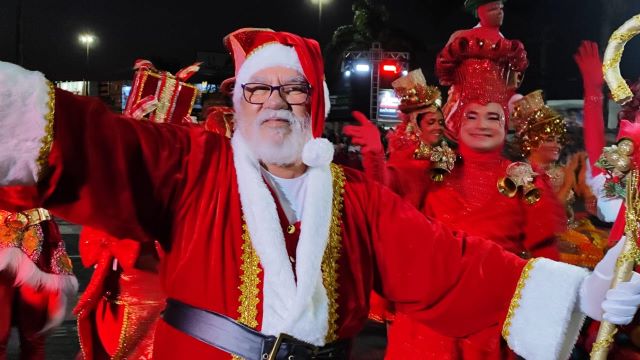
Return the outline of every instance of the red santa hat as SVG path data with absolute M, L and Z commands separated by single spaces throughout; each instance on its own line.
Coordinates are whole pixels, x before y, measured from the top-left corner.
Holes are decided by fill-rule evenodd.
M 244 28 L 233 32 L 224 38 L 224 45 L 230 51 L 235 67 L 235 78 L 234 93 L 239 93 L 241 84 L 246 83 L 254 73 L 266 68 L 280 66 L 297 70 L 304 75 L 311 87 L 311 118 L 314 137 L 320 137 L 323 132 L 325 118 L 330 108 L 328 89 L 324 80 L 324 65 L 321 51 L 317 41 L 286 32 L 277 32 L 270 29 Z

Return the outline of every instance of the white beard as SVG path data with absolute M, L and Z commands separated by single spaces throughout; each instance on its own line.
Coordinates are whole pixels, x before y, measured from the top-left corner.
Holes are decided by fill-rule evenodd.
M 310 117 L 300 118 L 295 116 L 291 111 L 285 110 L 263 110 L 259 114 L 255 122 L 248 124 L 242 118 L 242 114 L 237 112 L 237 132 L 234 136 L 240 135 L 251 151 L 256 158 L 266 164 L 281 165 L 290 165 L 295 163 L 301 161 L 302 151 L 306 143 L 312 138 L 312 134 L 310 124 Z M 260 136 L 260 126 L 264 120 L 275 117 L 289 120 L 291 132 L 287 134 L 285 128 L 276 128 L 269 131 L 274 131 L 279 141 L 268 140 Z

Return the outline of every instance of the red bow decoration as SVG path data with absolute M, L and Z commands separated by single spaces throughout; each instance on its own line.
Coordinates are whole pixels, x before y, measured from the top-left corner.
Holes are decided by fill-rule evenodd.
M 114 259 L 116 259 L 120 265 L 125 271 L 134 267 L 140 251 L 140 243 L 134 240 L 118 239 L 98 230 L 85 227 L 82 232 L 79 247 L 82 262 L 85 267 L 89 267 L 95 265 L 95 271 L 85 291 L 74 309 L 74 313 L 81 317 L 90 313 L 90 311 L 86 311 L 94 308 L 96 304 L 102 296 L 104 289 L 105 280 L 111 269 Z

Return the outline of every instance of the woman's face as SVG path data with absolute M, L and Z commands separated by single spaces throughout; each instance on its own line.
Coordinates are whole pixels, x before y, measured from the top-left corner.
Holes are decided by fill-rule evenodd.
M 434 111 L 430 111 L 418 114 L 416 120 L 421 132 L 420 136 L 422 141 L 426 144 L 430 145 L 434 145 L 438 143 L 443 134 L 444 126 L 444 118 L 440 110 L 436 110 Z
M 531 150 L 530 158 L 532 158 L 537 162 L 545 164 L 553 163 L 559 160 L 560 154 L 562 149 L 562 145 L 558 141 L 557 137 L 552 137 L 542 142 L 538 147 Z
M 485 105 L 481 105 L 476 103 L 471 103 L 465 107 L 461 123 L 459 137 L 461 142 L 471 149 L 480 152 L 486 152 L 495 150 L 503 146 L 505 138 L 505 117 L 504 110 L 500 104 L 496 103 L 489 103 Z

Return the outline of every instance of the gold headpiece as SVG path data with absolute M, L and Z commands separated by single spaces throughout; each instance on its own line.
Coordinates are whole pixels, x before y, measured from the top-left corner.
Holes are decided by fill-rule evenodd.
M 566 133 L 566 128 L 563 117 L 554 110 L 544 104 L 543 95 L 542 90 L 537 90 L 514 102 L 514 109 L 511 115 L 511 119 L 516 125 L 516 135 L 520 144 L 521 150 L 524 155 L 528 155 L 531 150 L 550 137 L 560 137 L 559 142 L 564 142 L 564 137 Z
M 401 77 L 392 82 L 392 85 L 401 102 L 398 108 L 404 113 L 410 113 L 418 109 L 433 106 L 440 108 L 442 102 L 440 90 L 435 86 L 428 86 L 421 69 L 416 69 Z

